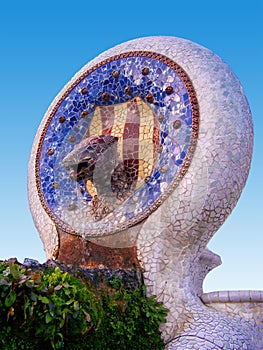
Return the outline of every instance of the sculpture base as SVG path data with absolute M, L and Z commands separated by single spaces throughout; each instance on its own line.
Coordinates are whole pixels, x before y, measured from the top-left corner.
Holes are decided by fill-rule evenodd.
M 59 251 L 56 260 L 60 261 L 67 264 L 82 266 L 91 268 L 100 267 L 106 267 L 114 269 L 122 268 L 123 269 L 140 269 L 140 264 L 138 260 L 136 247 L 120 248 L 111 248 L 95 244 L 79 236 L 71 235 L 58 228 L 57 229 L 59 236 Z

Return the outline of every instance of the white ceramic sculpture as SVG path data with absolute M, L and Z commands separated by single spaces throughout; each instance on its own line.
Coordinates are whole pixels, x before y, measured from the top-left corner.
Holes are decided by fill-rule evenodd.
M 168 349 L 262 349 L 262 332 L 252 320 L 242 316 L 242 312 L 219 311 L 210 304 L 204 305 L 202 299 L 202 281 L 207 273 L 220 263 L 220 258 L 206 249 L 208 242 L 234 208 L 247 179 L 252 155 L 253 141 L 253 128 L 249 106 L 242 88 L 237 78 L 226 64 L 214 53 L 190 41 L 173 37 L 148 37 L 130 41 L 104 52 L 81 69 L 57 96 L 47 112 L 36 135 L 29 164 L 28 186 L 30 207 L 35 223 L 45 247 L 48 258 L 57 257 L 60 246 L 60 234 L 81 236 L 85 240 L 101 246 L 121 249 L 135 246 L 149 294 L 155 294 L 170 311 L 166 323 L 162 328 L 162 333 Z M 257 298 L 256 310 L 262 309 L 262 293 Z M 228 299 L 217 298 L 217 303 L 232 302 Z M 238 300 L 231 300 L 242 303 L 242 294 Z

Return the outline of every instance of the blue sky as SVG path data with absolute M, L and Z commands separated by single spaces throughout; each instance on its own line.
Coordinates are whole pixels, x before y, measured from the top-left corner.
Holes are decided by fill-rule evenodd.
M 82 66 L 100 53 L 117 44 L 134 38 L 152 35 L 169 35 L 189 39 L 210 49 L 223 58 L 233 70 L 242 83 L 252 110 L 255 132 L 254 156 L 248 181 L 238 204 L 231 215 L 209 244 L 209 248 L 221 255 L 223 262 L 222 266 L 211 272 L 205 283 L 205 290 L 236 289 L 263 289 L 262 269 L 263 265 L 262 205 L 263 193 L 263 164 L 262 160 L 263 144 L 262 83 L 263 77 L 263 30 L 262 26 L 263 4 L 261 0 L 240 1 L 230 0 L 210 1 L 206 0 L 170 1 L 92 1 L 79 0 L 13 1 L 1 1 L 0 8 L 0 62 L 1 136 L 0 209 L 1 215 L 0 260 L 16 256 L 21 262 L 26 256 L 44 262 L 45 254 L 30 214 L 27 201 L 27 165 L 34 136 L 43 115 L 55 96 L 68 81 Z

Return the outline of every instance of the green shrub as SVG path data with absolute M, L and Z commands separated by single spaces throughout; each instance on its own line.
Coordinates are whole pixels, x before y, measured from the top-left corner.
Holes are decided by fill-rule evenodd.
M 41 350 L 64 349 L 68 350 L 109 349 L 143 349 L 156 350 L 163 349 L 164 345 L 159 332 L 160 323 L 164 323 L 167 311 L 154 297 L 146 297 L 145 287 L 133 290 L 125 288 L 121 282 L 115 278 L 97 288 L 89 282 L 78 278 L 67 272 L 62 272 L 59 268 L 31 270 L 11 260 L 0 264 L 0 350 L 13 350 L 20 349 Z

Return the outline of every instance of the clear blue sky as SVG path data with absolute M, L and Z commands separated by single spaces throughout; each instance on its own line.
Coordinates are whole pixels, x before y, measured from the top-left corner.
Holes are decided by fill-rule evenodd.
M 263 240 L 261 220 L 263 216 L 263 164 L 262 160 L 263 146 L 263 115 L 262 111 L 263 93 L 262 85 L 263 75 L 263 29 L 262 25 L 263 11 L 263 0 L 228 0 L 148 1 L 139 0 L 125 1 L 50 0 L 40 1 L 10 1 L 0 1 L 0 44 L 1 154 L 0 208 L 1 214 L 0 259 L 4 259 L 15 256 L 21 261 L 27 256 L 43 262 L 45 257 L 42 245 L 32 221 L 27 202 L 27 165 L 31 147 L 35 133 L 46 110 L 55 96 L 68 81 L 82 66 L 100 53 L 117 44 L 138 37 L 153 35 L 170 35 L 189 39 L 210 49 L 220 56 L 228 63 L 240 80 L 244 88 L 252 110 L 255 130 L 254 156 L 251 170 L 246 187 L 236 208 L 223 226 L 214 237 L 209 246 L 212 250 L 221 255 L 224 265 L 210 274 L 205 283 L 205 290 L 234 289 L 263 289 L 262 269 L 263 265 Z

